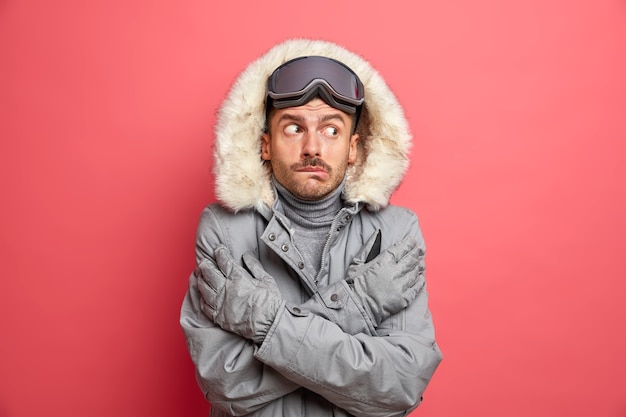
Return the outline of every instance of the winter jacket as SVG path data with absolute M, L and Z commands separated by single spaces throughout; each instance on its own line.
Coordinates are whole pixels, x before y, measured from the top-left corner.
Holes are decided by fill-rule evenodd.
M 409 235 L 416 239 L 420 247 L 422 279 L 425 248 L 417 217 L 412 211 L 388 204 L 391 194 L 398 186 L 407 168 L 411 135 L 401 107 L 380 76 L 363 58 L 333 43 L 297 39 L 280 44 L 252 63 L 238 78 L 220 109 L 216 130 L 215 157 L 216 194 L 219 202 L 205 207 L 199 223 L 196 242 L 196 258 L 198 265 L 205 259 L 213 257 L 213 249 L 220 244 L 225 245 L 237 261 L 248 251 L 256 255 L 267 272 L 274 277 L 285 301 L 261 345 L 219 328 L 201 312 L 196 272 L 192 273 L 181 311 L 180 320 L 197 373 L 198 384 L 211 404 L 211 416 L 251 415 L 263 416 L 404 416 L 419 405 L 424 391 L 441 359 L 427 302 L 428 296 L 425 286 L 410 306 L 376 327 L 345 280 L 350 263 L 372 235 L 381 232 L 381 251 Z M 345 205 L 332 224 L 323 252 L 321 265 L 307 265 L 297 248 L 297 240 L 271 182 L 271 173 L 260 157 L 260 138 L 265 122 L 264 99 L 266 80 L 274 69 L 287 60 L 303 55 L 323 55 L 342 61 L 357 73 L 365 86 L 365 103 L 358 129 L 360 136 L 358 161 L 349 169 L 344 190 Z

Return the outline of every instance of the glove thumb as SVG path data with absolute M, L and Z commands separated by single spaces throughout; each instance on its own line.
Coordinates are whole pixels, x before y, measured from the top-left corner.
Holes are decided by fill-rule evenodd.
M 268 288 L 274 288 L 278 290 L 277 284 L 272 276 L 265 271 L 262 265 L 258 259 L 250 252 L 246 252 L 242 257 L 244 268 L 256 279 L 265 283 Z

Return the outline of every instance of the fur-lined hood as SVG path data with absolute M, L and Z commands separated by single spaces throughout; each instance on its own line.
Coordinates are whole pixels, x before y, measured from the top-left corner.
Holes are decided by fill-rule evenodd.
M 273 204 L 275 197 L 270 178 L 271 174 L 270 167 L 261 158 L 261 137 L 265 123 L 264 103 L 267 79 L 276 68 L 287 61 L 300 56 L 319 55 L 336 59 L 347 65 L 358 75 L 365 87 L 365 102 L 357 131 L 360 136 L 357 161 L 349 168 L 344 193 L 346 201 L 365 203 L 370 210 L 377 210 L 388 205 L 391 194 L 399 185 L 409 165 L 408 153 L 411 143 L 411 134 L 402 109 L 395 96 L 375 69 L 361 57 L 333 43 L 317 40 L 295 39 L 278 44 L 248 66 L 236 80 L 218 112 L 214 155 L 215 161 L 214 169 L 216 185 L 216 196 L 223 205 L 234 211 L 254 208 L 258 210 Z

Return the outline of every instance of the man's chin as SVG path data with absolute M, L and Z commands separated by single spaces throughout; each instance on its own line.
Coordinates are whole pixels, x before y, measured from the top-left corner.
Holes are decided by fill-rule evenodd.
M 284 181 L 278 180 L 282 185 L 295 196 L 302 200 L 313 201 L 323 199 L 329 195 L 339 186 L 340 182 L 336 183 L 332 178 L 324 179 L 314 175 L 301 176 L 303 173 L 299 172 L 294 172 L 292 176 L 288 178 L 284 178 Z

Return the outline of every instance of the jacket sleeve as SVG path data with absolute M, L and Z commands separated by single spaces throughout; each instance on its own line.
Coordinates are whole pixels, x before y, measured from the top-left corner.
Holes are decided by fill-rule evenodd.
M 259 360 L 270 366 L 292 381 L 321 395 L 336 405 L 355 415 L 364 416 L 401 416 L 419 405 L 423 393 L 442 357 L 437 345 L 431 336 L 432 324 L 427 306 L 427 296 L 425 288 L 409 308 L 391 318 L 404 323 L 404 330 L 397 330 L 394 326 L 378 328 L 379 334 L 374 336 L 361 333 L 353 335 L 344 332 L 338 325 L 315 314 L 294 312 L 290 309 L 282 309 L 256 355 Z
M 374 335 L 376 331 L 373 323 L 361 304 L 356 298 L 349 295 L 351 291 L 347 284 L 343 279 L 318 290 L 305 302 L 297 306 L 300 311 L 310 313 L 335 323 L 343 332 L 354 335 L 360 333 Z
M 346 332 L 340 324 L 349 322 L 346 318 L 342 318 L 343 306 L 359 305 L 352 291 L 334 291 L 332 299 L 338 304 L 331 314 L 338 316 L 338 320 L 299 308 L 288 307 L 280 312 L 256 355 L 258 359 L 271 367 L 293 382 L 321 395 L 334 404 L 354 415 L 365 416 L 403 416 L 419 405 L 423 393 L 442 358 L 441 353 L 435 341 L 433 324 L 428 305 L 428 295 L 425 284 L 416 299 L 404 310 L 386 320 L 372 332 L 370 326 L 362 325 L 363 332 Z M 415 228 L 404 232 L 417 236 L 422 246 L 423 240 L 416 222 Z M 342 284 L 333 289 L 348 288 Z
M 198 278 L 194 271 L 189 278 L 189 287 L 181 307 L 180 323 L 185 335 L 189 352 L 196 369 L 197 381 L 206 398 L 211 402 L 212 406 L 224 410 L 233 415 L 243 415 L 251 413 L 299 388 L 298 384 L 289 380 L 272 368 L 256 359 L 253 352 L 258 349 L 251 341 L 222 329 L 206 317 L 199 308 L 201 298 L 197 286 Z M 212 249 L 222 238 L 219 224 L 210 209 L 206 209 L 201 217 L 196 244 L 196 252 L 198 264 L 204 257 L 212 257 Z

